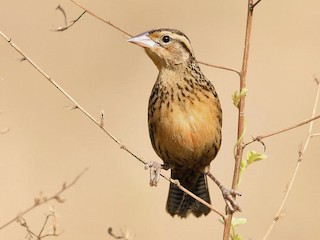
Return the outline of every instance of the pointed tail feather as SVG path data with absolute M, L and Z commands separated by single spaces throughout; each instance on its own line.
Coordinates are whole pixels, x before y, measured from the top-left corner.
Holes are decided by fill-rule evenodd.
M 174 184 L 170 183 L 170 187 L 169 192 L 166 209 L 171 216 L 177 215 L 183 218 L 186 217 L 190 213 L 194 214 L 196 217 L 200 217 L 202 214 L 206 215 L 210 212 L 209 208 L 201 203 L 182 191 Z M 192 171 L 185 172 L 182 174 L 172 169 L 171 176 L 172 179 L 178 179 L 180 182 L 180 184 L 196 195 L 204 200 L 209 203 L 211 203 L 208 188 L 206 176 L 202 173 L 196 173 Z

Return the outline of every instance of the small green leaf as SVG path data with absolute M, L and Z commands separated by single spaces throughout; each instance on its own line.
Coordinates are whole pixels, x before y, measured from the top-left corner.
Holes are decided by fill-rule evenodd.
M 251 150 L 252 151 L 247 152 L 246 159 L 247 161 L 247 165 L 249 165 L 257 161 L 263 160 L 267 158 L 268 157 L 264 154 L 259 153 L 255 151 Z
M 237 234 L 236 231 L 236 227 L 240 225 L 246 224 L 247 220 L 244 218 L 234 218 L 233 216 L 231 224 L 231 239 L 234 240 L 242 240 L 243 238 L 242 236 Z
M 224 218 L 219 218 L 218 220 L 220 223 L 224 225 L 225 223 L 223 219 Z
M 233 218 L 232 221 L 232 226 L 237 227 L 235 226 L 243 225 L 247 223 L 247 219 L 243 218 Z
M 233 105 L 238 108 L 240 97 L 238 91 L 235 91 L 232 95 Z
M 245 94 L 249 91 L 247 90 L 249 89 L 243 88 L 240 93 L 237 91 L 236 91 L 232 94 L 232 98 L 234 106 L 238 108 L 239 106 L 240 99 L 245 96 L 247 95 Z
M 248 165 L 247 160 L 248 159 L 243 159 L 242 161 L 241 159 L 240 168 L 245 169 L 246 169 Z
M 231 236 L 231 240 L 243 240 L 242 236 L 235 234 L 237 235 Z

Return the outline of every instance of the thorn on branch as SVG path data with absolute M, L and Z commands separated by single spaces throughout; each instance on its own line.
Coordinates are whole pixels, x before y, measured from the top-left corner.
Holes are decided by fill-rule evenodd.
M 281 219 L 281 218 L 285 216 L 285 211 L 284 210 L 280 212 L 280 214 L 274 217 L 274 221 L 276 222 Z
M 127 150 L 127 147 L 123 144 L 121 142 L 119 143 L 120 149 L 125 150 Z
M 74 106 L 65 106 L 64 108 L 68 110 L 74 110 L 80 108 L 76 105 L 72 105 Z
M 67 200 L 59 195 L 58 195 L 53 198 L 59 203 L 63 203 Z
M 41 198 L 40 197 L 36 197 L 35 199 L 34 197 L 34 206 L 38 206 L 41 202 Z
M 103 128 L 104 128 L 104 112 L 105 111 L 101 110 L 100 117 L 100 127 Z
M 26 57 L 23 56 L 23 57 L 17 59 L 20 63 L 26 60 Z

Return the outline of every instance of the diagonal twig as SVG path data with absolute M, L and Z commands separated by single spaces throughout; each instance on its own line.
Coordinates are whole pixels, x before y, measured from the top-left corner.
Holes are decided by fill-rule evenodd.
M 124 34 L 128 37 L 132 37 L 132 35 L 123 29 L 117 26 L 110 21 L 108 20 L 106 20 L 96 14 L 92 11 L 87 8 L 75 0 L 69 0 L 72 2 L 89 14 L 101 21 L 105 23 L 111 27 L 123 33 Z M 238 74 L 240 77 L 240 72 L 234 69 L 226 67 L 215 65 L 207 63 L 200 61 L 198 61 L 198 63 L 204 65 L 215 68 L 233 72 Z
M 77 175 L 73 181 L 67 184 L 68 183 L 64 183 L 61 189 L 50 197 L 46 197 L 39 199 L 35 199 L 34 204 L 34 205 L 19 213 L 19 215 L 15 217 L 6 223 L 2 225 L 0 225 L 0 230 L 1 230 L 17 220 L 35 208 L 39 206 L 52 200 L 56 200 L 59 202 L 63 202 L 62 198 L 61 197 L 61 193 L 65 192 L 67 190 L 77 183 L 77 182 L 84 174 L 89 168 L 85 168 L 81 173 Z
M 259 143 L 263 139 L 277 135 L 283 133 L 287 131 L 289 131 L 302 126 L 309 123 L 314 121 L 320 119 L 320 115 L 316 115 L 318 116 L 315 116 L 299 123 L 283 129 L 275 131 L 271 133 L 266 134 L 255 137 L 250 141 L 246 142 L 243 146 L 245 147 L 250 144 L 254 142 L 259 141 Z
M 25 60 L 27 61 L 43 76 L 56 88 L 75 105 L 72 109 L 78 109 L 84 114 L 116 143 L 120 146 L 120 148 L 124 150 L 146 166 L 146 162 L 140 157 L 128 148 L 110 132 L 105 128 L 103 123 L 103 119 L 100 118 L 100 121 L 98 121 L 88 112 L 69 94 L 56 82 L 45 72 L 25 53 L 8 37 L 0 31 L 0 36 L 6 39 L 11 46 L 22 55 Z M 162 177 L 176 185 L 183 191 L 189 195 L 205 205 L 209 205 L 207 206 L 222 217 L 224 216 L 217 210 L 200 198 L 188 191 L 175 181 L 170 178 L 168 178 L 161 174 Z M 1 231 L 1 226 L 0 229 Z
M 131 37 L 133 36 L 121 28 L 115 25 L 109 21 L 104 19 L 101 17 L 97 15 L 93 12 L 90 10 L 86 8 L 78 2 L 74 0 L 69 0 L 72 2 L 89 14 L 96 18 L 105 23 L 111 27 L 121 32 L 127 36 L 127 37 Z
M 56 28 L 57 29 L 50 30 L 56 32 L 61 32 L 66 30 L 73 26 L 86 12 L 87 11 L 83 11 L 77 18 L 73 20 L 68 24 L 66 23 L 65 26 Z M 65 14 L 65 11 L 62 12 Z M 62 9 L 61 6 L 60 8 Z M 66 17 L 65 20 L 66 21 Z
M 312 133 L 314 122 L 315 121 L 311 121 L 309 125 L 308 134 L 307 132 L 307 137 L 302 147 L 299 151 L 297 163 L 287 188 L 285 194 L 275 215 L 275 216 L 263 238 L 263 240 L 266 240 L 269 236 L 275 225 L 280 218 L 284 208 L 284 206 L 287 200 L 290 193 L 297 174 L 299 170 L 304 154 L 313 135 Z M 317 107 L 319 102 L 320 89 L 320 85 L 318 81 L 316 81 L 317 83 L 317 89 L 314 104 L 312 113 L 312 117 L 314 117 L 316 112 Z

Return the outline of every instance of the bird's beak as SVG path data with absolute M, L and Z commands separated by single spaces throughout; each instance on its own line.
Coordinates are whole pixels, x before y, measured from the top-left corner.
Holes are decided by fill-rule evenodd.
M 141 34 L 140 34 L 127 40 L 127 41 L 138 45 L 145 48 L 151 48 L 157 45 L 159 45 L 151 39 L 148 32 L 146 32 Z

